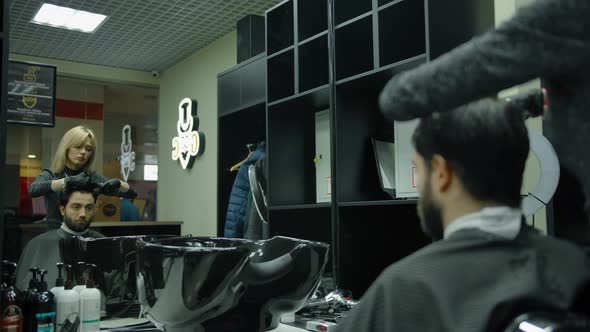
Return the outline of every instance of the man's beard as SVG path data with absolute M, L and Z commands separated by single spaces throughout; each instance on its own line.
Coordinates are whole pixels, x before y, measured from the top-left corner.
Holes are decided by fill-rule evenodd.
M 444 231 L 442 217 L 442 212 L 440 206 L 432 199 L 432 190 L 429 177 L 425 181 L 423 190 L 420 193 L 420 197 L 417 206 L 417 210 L 423 232 L 434 241 L 438 241 L 444 237 Z
M 75 222 L 71 217 L 67 215 L 67 212 L 64 216 L 64 221 L 67 227 L 71 230 L 78 233 L 85 232 L 89 227 L 92 221 L 92 218 L 86 220 L 82 223 Z

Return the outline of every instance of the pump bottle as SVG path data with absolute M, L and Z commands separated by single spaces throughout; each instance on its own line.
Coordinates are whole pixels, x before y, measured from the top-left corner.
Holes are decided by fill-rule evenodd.
M 29 270 L 32 274 L 29 284 L 28 289 L 25 290 L 25 295 L 24 318 L 23 327 L 25 332 L 31 332 L 36 331 L 34 321 L 35 321 L 34 314 L 34 309 L 38 291 L 39 286 L 39 282 L 37 279 L 37 274 L 39 270 L 37 267 L 31 267 Z
M 73 270 L 71 265 L 65 265 L 66 273 L 66 280 L 64 289 L 56 299 L 56 328 L 58 332 L 65 331 L 78 331 L 80 324 L 80 298 L 78 292 L 73 290 L 74 278 Z
M 82 290 L 86 288 L 86 282 L 84 277 L 84 273 L 86 269 L 86 263 L 84 262 L 78 262 L 76 266 L 74 267 L 75 269 L 76 287 L 72 288 L 80 294 Z
M 96 271 L 96 265 L 92 264 L 88 264 L 88 275 L 86 287 L 80 294 L 80 305 L 81 323 L 80 332 L 92 332 L 100 330 L 100 316 L 101 296 L 100 292 L 96 287 L 94 279 Z
M 55 282 L 55 287 L 51 288 L 50 290 L 54 295 L 56 299 L 56 302 L 60 294 L 64 289 L 64 281 L 62 272 L 63 270 L 64 264 L 62 263 L 56 263 L 57 268 L 58 272 L 58 276 Z
M 23 316 L 25 300 L 24 294 L 15 286 L 16 280 L 16 270 L 17 264 L 12 262 L 3 262 L 3 281 L 6 283 L 0 292 L 0 332 L 22 332 L 24 316 Z

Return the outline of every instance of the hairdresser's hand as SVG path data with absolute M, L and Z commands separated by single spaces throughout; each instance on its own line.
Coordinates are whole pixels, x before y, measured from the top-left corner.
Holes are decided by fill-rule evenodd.
M 116 179 L 110 179 L 102 184 L 101 188 L 100 189 L 100 193 L 109 196 L 115 196 L 118 194 L 118 190 L 121 186 L 121 182 L 120 180 L 115 178 Z
M 87 188 L 90 181 L 90 178 L 86 172 L 82 172 L 78 174 L 73 176 L 66 177 L 64 180 L 65 188 L 69 190 L 71 190 L 77 188 Z
M 131 199 L 131 200 L 135 199 L 138 195 L 136 191 L 132 188 L 129 188 L 129 190 L 121 194 L 121 197 L 124 198 Z

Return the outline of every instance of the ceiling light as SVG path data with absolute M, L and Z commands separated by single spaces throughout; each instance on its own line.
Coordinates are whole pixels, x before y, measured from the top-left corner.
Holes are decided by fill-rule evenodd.
M 28 157 L 30 159 L 35 159 L 36 157 L 37 156 L 33 154 L 29 154 Z
M 107 17 L 107 16 L 60 6 L 44 3 L 31 21 L 33 23 L 72 30 L 80 31 L 90 33 L 94 32 L 102 23 Z

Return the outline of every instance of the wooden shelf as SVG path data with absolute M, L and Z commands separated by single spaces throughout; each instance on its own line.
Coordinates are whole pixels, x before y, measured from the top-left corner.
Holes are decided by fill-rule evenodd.
M 290 108 L 295 105 L 299 106 L 302 105 L 306 105 L 310 106 L 315 109 L 320 110 L 329 106 L 329 85 L 327 84 L 298 94 L 297 94 L 272 102 L 268 103 L 268 107 L 270 112 L 280 109 Z
M 424 0 L 406 0 L 399 2 L 394 2 L 390 5 L 379 11 L 378 21 L 379 37 L 379 65 L 383 66 L 426 53 L 426 33 Z
M 352 207 L 375 206 L 379 206 L 402 205 L 414 205 L 418 203 L 418 199 L 398 199 L 394 200 L 390 200 L 370 201 L 348 202 L 339 202 L 338 205 L 340 207 Z
M 344 85 L 348 83 L 353 83 L 362 82 L 362 84 L 367 83 L 360 79 L 367 78 L 373 79 L 376 78 L 383 78 L 388 79 L 392 77 L 396 74 L 415 67 L 427 61 L 426 54 L 421 54 L 416 56 L 394 63 L 375 69 L 368 71 L 343 79 L 337 81 L 336 84 L 339 85 Z
M 367 16 L 362 19 L 353 22 L 336 30 L 335 35 L 335 49 L 336 71 L 336 79 L 342 79 L 356 75 L 360 73 L 366 72 L 374 68 L 373 55 L 373 25 L 372 16 Z
M 260 99 L 258 100 L 241 106 L 224 112 L 224 113 L 219 115 L 219 119 L 224 118 L 230 116 L 239 112 L 245 110 L 252 108 L 265 103 L 267 99 Z
M 300 41 L 311 37 L 323 31 L 327 31 L 328 25 L 328 8 L 326 0 L 297 0 L 298 6 L 297 12 L 298 22 L 298 40 Z
M 352 24 L 367 17 L 372 16 L 372 12 L 368 12 L 364 14 L 353 18 L 349 20 L 336 25 L 335 29 L 339 29 Z
M 306 43 L 299 46 L 299 50 L 298 59 L 299 63 L 298 67 L 299 75 L 299 91 L 308 91 L 318 87 L 326 86 L 329 82 L 329 65 L 328 42 L 327 33 Z
M 329 208 L 331 207 L 331 203 L 317 203 L 315 204 L 307 204 L 295 205 L 277 206 L 273 206 L 269 208 L 270 211 L 289 210 L 313 209 L 324 208 Z
M 272 54 L 268 56 L 267 55 L 267 60 L 269 60 L 279 56 L 285 53 L 293 50 L 294 48 L 294 46 L 290 46 L 286 48 Z
M 342 23 L 363 15 L 371 11 L 373 7 L 372 0 L 334 0 L 334 8 L 335 24 L 338 25 Z
M 327 35 L 328 33 L 327 29 L 326 31 L 323 31 L 304 40 L 303 41 L 299 41 L 298 45 L 301 46 L 310 42 L 316 39 Z

